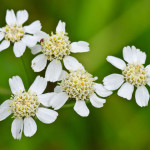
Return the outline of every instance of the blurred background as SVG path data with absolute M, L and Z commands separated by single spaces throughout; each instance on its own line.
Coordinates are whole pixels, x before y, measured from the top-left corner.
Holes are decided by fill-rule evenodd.
M 130 46 L 134 45 L 138 48 L 147 53 L 146 65 L 150 63 L 150 0 L 0 0 L 0 27 L 5 26 L 5 15 L 7 9 L 14 9 L 15 11 L 25 9 L 29 12 L 29 18 L 25 25 L 27 25 L 36 20 L 40 20 L 43 26 L 42 30 L 48 33 L 54 31 L 59 20 L 65 21 L 67 25 L 66 29 L 69 35 L 71 41 L 77 41 L 82 40 L 90 43 L 90 53 L 73 54 L 85 67 L 88 71 L 98 77 L 98 81 L 100 84 L 105 76 L 115 72 L 119 73 L 121 72 L 106 61 L 107 55 L 113 55 L 122 58 L 122 50 L 124 46 L 130 45 Z M 98 150 L 102 149 L 103 150 L 146 150 L 150 149 L 150 106 L 141 109 L 135 102 L 134 95 L 131 101 L 118 97 L 115 91 L 114 94 L 108 98 L 106 103 L 103 108 L 97 109 L 88 104 L 90 111 L 89 117 L 83 118 L 76 114 L 73 110 L 73 108 L 63 108 L 58 111 L 60 115 L 56 121 L 49 125 L 44 124 L 37 119 L 38 131 L 33 137 L 29 138 L 22 136 L 21 141 L 14 140 L 11 134 L 11 124 L 13 119 L 10 117 L 0 123 L 0 150 L 50 150 L 89 150 L 93 149 Z M 35 57 L 28 48 L 22 58 L 16 58 L 13 52 L 12 45 L 10 48 L 0 53 L 0 104 L 5 100 L 10 98 L 10 90 L 8 82 L 8 78 L 18 74 L 22 78 L 27 89 L 38 74 L 33 72 L 31 68 L 31 60 Z M 47 91 L 53 91 L 54 84 L 49 84 Z M 41 76 L 44 76 L 44 72 L 40 72 Z M 25 66 L 25 68 L 22 62 L 23 59 Z

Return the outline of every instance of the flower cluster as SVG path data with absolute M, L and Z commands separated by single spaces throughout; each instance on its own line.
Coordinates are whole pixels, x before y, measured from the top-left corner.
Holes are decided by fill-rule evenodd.
M 64 65 L 67 70 L 76 70 L 81 64 L 73 57 L 68 55 L 72 54 L 70 53 L 88 52 L 89 50 L 89 43 L 82 41 L 70 43 L 69 38 L 65 30 L 65 23 L 60 21 L 59 22 L 56 28 L 56 34 L 53 34 L 49 35 L 45 33 L 40 35 L 41 38 L 40 43 L 31 48 L 33 54 L 36 54 L 40 52 L 42 53 L 35 57 L 32 61 L 32 68 L 35 72 L 39 72 L 43 70 L 46 67 L 47 61 L 51 61 L 50 62 L 46 70 L 45 77 L 47 80 L 48 81 L 54 82 L 58 81 L 62 71 L 62 66 L 61 61 L 63 61 Z
M 11 130 L 12 134 L 15 139 L 21 139 L 22 133 L 23 131 L 25 136 L 30 137 L 36 133 L 37 129 L 37 125 L 33 118 L 37 117 L 42 122 L 48 124 L 53 122 L 57 119 L 58 113 L 55 111 L 59 109 L 69 101 L 75 101 L 74 110 L 76 113 L 83 117 L 87 117 L 90 112 L 86 104 L 90 102 L 95 108 L 102 108 L 106 100 L 105 98 L 111 95 L 113 90 L 117 89 L 121 86 L 117 94 L 122 97 L 130 100 L 135 87 L 136 87 L 135 98 L 138 105 L 142 107 L 148 105 L 149 97 L 149 93 L 146 87 L 146 84 L 150 85 L 150 65 L 143 67 L 146 59 L 146 54 L 133 46 L 134 47 L 125 47 L 123 50 L 123 56 L 127 64 L 121 59 L 111 56 L 107 56 L 107 61 L 122 71 L 122 74 L 112 74 L 104 78 L 103 83 L 104 84 L 96 83 L 97 77 L 93 77 L 76 58 L 72 57 L 71 54 L 74 53 L 89 52 L 89 43 L 85 42 L 86 41 L 71 42 L 65 28 L 65 22 L 59 21 L 59 22 L 56 28 L 56 33 L 47 34 L 41 30 L 41 25 L 40 21 L 36 21 L 26 27 L 22 25 L 28 20 L 28 14 L 26 10 L 18 11 L 16 15 L 13 10 L 7 10 L 6 17 L 6 26 L 1 28 L 0 29 L 0 41 L 2 41 L 0 45 L 0 51 L 2 51 L 10 46 L 10 43 L 14 44 L 13 50 L 16 57 L 21 57 L 27 47 L 31 49 L 32 54 L 39 54 L 31 61 L 31 66 L 34 72 L 40 72 L 46 68 L 45 77 L 37 76 L 35 80 L 28 90 L 25 90 L 22 80 L 19 76 L 15 76 L 9 79 L 9 83 L 12 94 L 9 99 L 3 102 L 0 106 L 0 122 L 12 114 L 13 121 L 12 123 Z M 57 86 L 54 88 L 54 92 L 44 93 L 45 90 L 49 81 L 52 82 L 57 82 Z

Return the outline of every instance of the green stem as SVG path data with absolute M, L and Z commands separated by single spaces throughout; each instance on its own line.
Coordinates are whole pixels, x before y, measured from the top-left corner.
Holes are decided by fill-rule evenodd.
M 23 55 L 21 58 L 24 69 L 24 71 L 25 71 L 28 84 L 29 87 L 29 82 L 30 78 L 28 72 L 27 73 L 27 68 L 25 64 L 25 62 L 23 58 Z

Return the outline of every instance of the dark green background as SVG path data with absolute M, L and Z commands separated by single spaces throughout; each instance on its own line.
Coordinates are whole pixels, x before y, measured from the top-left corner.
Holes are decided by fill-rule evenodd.
M 1 27 L 5 26 L 5 19 L 6 9 L 14 9 L 15 11 L 25 9 L 29 12 L 29 19 L 26 23 L 26 25 L 36 20 L 40 20 L 44 31 L 48 33 L 54 31 L 59 20 L 65 21 L 67 25 L 66 29 L 69 35 L 71 41 L 75 41 L 84 40 L 90 42 L 90 52 L 88 53 L 74 54 L 89 72 L 99 77 L 98 82 L 101 82 L 104 77 L 114 72 L 121 72 L 106 61 L 107 55 L 114 55 L 122 58 L 122 47 L 129 45 L 134 45 L 147 53 L 146 65 L 150 63 L 150 0 L 0 0 L 0 25 Z M 89 150 L 93 149 L 98 150 L 100 149 L 105 150 L 146 150 L 150 149 L 150 106 L 142 108 L 137 105 L 134 98 L 130 101 L 124 99 L 117 96 L 115 91 L 114 94 L 108 98 L 106 103 L 103 108 L 97 109 L 88 104 L 90 111 L 90 115 L 86 118 L 81 117 L 74 112 L 72 107 L 61 109 L 58 111 L 60 115 L 54 123 L 49 125 L 44 124 L 37 120 L 36 121 L 38 125 L 38 131 L 33 137 L 27 138 L 23 135 L 20 141 L 12 139 L 11 130 L 10 132 L 12 120 L 10 117 L 0 123 L 0 150 L 54 150 Z M 38 74 L 33 72 L 31 68 L 31 61 L 34 57 L 28 48 L 22 58 L 17 58 L 14 56 L 12 48 L 11 46 L 10 48 L 0 53 L 0 97 L 1 103 L 10 97 L 10 91 L 8 82 L 8 78 L 18 74 L 23 80 L 27 89 Z M 49 84 L 47 91 L 53 91 L 54 84 Z M 26 67 L 25 69 L 22 63 L 23 58 Z M 44 72 L 41 73 L 43 77 Z

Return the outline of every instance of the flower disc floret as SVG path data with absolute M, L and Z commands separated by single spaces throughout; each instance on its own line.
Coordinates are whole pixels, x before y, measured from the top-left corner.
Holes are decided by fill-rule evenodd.
M 148 76 L 147 71 L 144 67 L 143 65 L 133 64 L 128 64 L 124 69 L 122 72 L 122 73 L 124 76 L 125 80 L 131 84 L 137 86 L 135 87 L 143 86 L 147 84 L 147 78 Z
M 68 56 L 69 55 L 71 51 L 70 50 L 71 44 L 70 46 L 71 41 L 70 43 L 69 38 L 66 34 L 64 34 L 61 32 L 54 34 L 52 32 L 52 35 L 45 38 L 41 40 L 42 51 L 45 56 L 51 61 L 54 59 L 61 60 L 66 56 Z
M 73 98 L 77 100 L 85 100 L 89 99 L 90 95 L 92 95 L 95 91 L 94 86 L 93 88 L 94 84 L 95 78 L 93 78 L 93 76 L 84 70 L 78 70 L 74 71 L 71 71 L 68 75 L 68 72 L 65 77 L 62 81 L 60 85 L 63 91 L 65 91 L 70 98 Z
M 12 26 L 6 25 L 6 27 L 4 27 L 5 31 L 5 39 L 14 43 L 15 42 L 16 42 L 20 41 L 23 37 L 25 33 L 24 32 L 24 27 L 23 29 L 22 25 L 18 26 L 16 25 Z
M 10 104 L 10 110 L 14 113 L 13 118 L 19 118 L 17 119 L 23 118 L 27 118 L 32 116 L 36 116 L 35 115 L 40 104 L 40 102 L 38 100 L 36 93 L 31 93 L 29 90 L 28 92 L 24 91 L 25 92 L 22 92 L 15 94 L 11 96 L 11 100 L 12 100 Z

